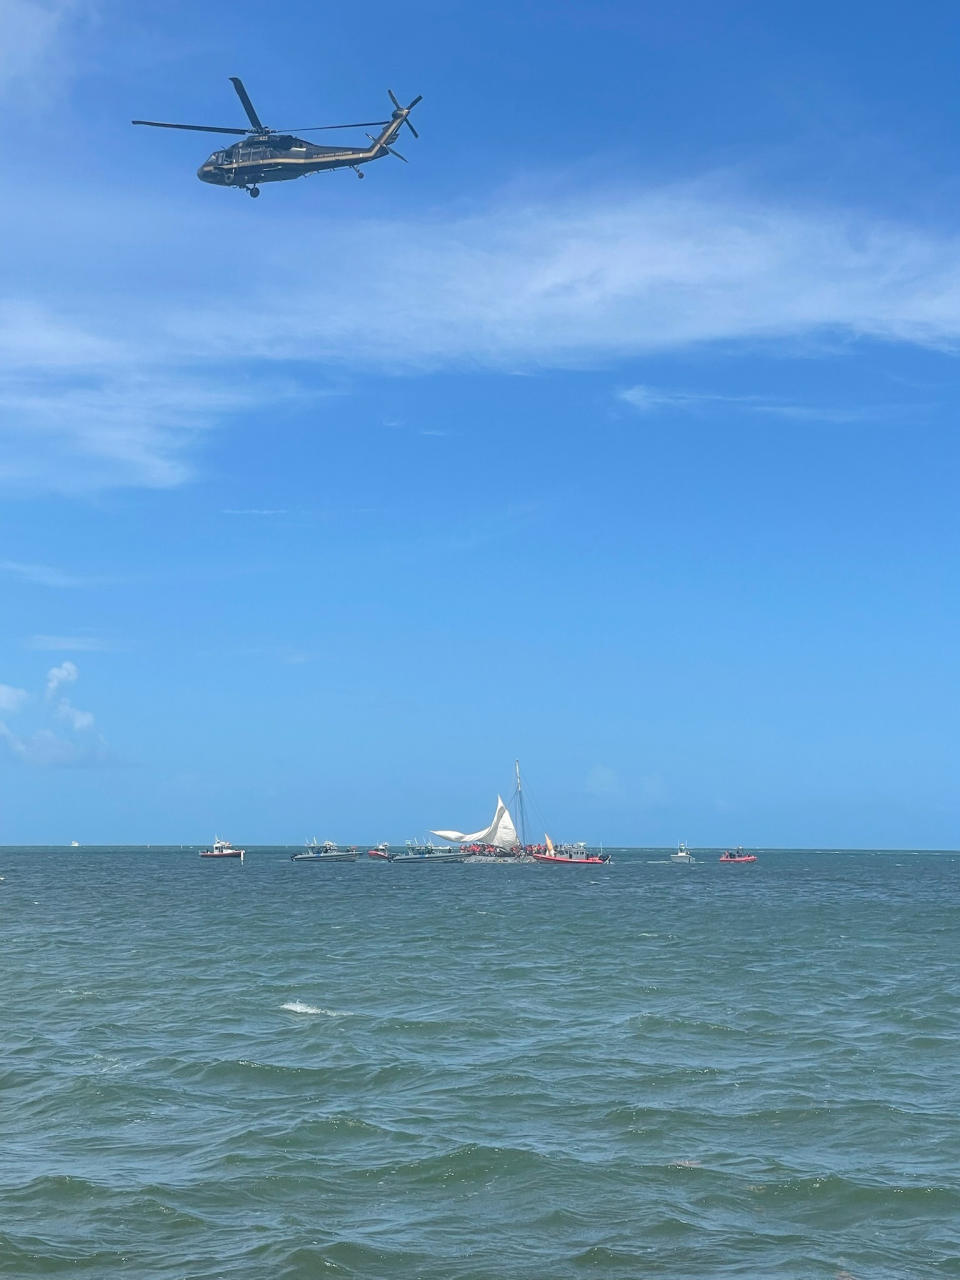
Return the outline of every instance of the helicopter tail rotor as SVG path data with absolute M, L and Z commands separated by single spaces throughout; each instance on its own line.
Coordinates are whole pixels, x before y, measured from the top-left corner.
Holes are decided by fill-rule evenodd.
M 394 106 L 394 119 L 401 118 L 403 123 L 408 127 L 415 138 L 419 138 L 418 132 L 410 122 L 408 117 L 410 112 L 422 99 L 423 95 L 419 95 L 406 107 L 402 107 L 392 90 L 388 88 L 387 92 Z

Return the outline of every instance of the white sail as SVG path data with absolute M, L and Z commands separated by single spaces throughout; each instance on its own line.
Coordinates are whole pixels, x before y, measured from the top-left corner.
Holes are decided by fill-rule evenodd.
M 449 830 L 435 830 L 430 833 L 444 839 L 464 844 L 483 844 L 506 850 L 513 850 L 519 843 L 516 829 L 508 809 L 500 796 L 498 796 L 496 812 L 492 821 L 488 827 L 473 833 L 465 833 Z

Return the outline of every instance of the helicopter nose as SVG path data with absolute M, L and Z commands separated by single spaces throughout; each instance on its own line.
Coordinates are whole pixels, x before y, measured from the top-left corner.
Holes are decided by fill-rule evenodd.
M 222 175 L 214 165 L 205 162 L 197 171 L 197 177 L 204 182 L 218 185 L 222 185 Z

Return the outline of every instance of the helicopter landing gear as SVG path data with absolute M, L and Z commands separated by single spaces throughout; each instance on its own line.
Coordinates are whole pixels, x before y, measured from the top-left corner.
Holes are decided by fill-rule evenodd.
M 251 198 L 257 198 L 261 195 L 259 188 L 255 186 L 248 188 L 248 193 Z
M 365 176 L 364 172 L 360 168 L 355 168 L 355 172 L 357 177 L 362 180 Z

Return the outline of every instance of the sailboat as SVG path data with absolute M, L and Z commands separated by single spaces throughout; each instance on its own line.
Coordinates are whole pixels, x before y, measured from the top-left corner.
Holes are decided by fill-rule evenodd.
M 458 844 L 467 863 L 515 863 L 519 861 L 529 862 L 533 859 L 525 852 L 522 838 L 519 834 L 508 806 L 498 793 L 494 816 L 487 826 L 472 833 L 455 830 L 432 830 L 431 834 Z M 518 762 L 515 762 L 516 787 L 511 801 L 515 806 L 522 832 L 524 824 L 523 791 Z

